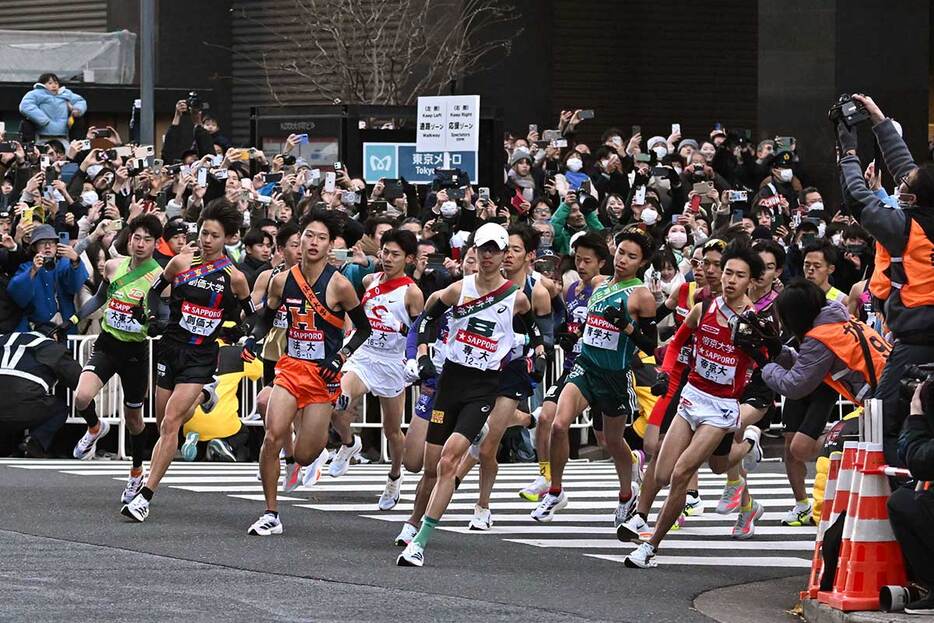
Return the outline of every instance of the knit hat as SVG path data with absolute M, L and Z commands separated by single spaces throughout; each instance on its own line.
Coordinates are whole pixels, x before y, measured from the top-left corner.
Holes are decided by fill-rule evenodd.
M 525 149 L 520 147 L 515 149 L 512 154 L 510 158 L 509 163 L 510 167 L 515 166 L 519 162 L 523 160 L 527 160 L 531 166 L 533 162 L 532 156 L 529 151 Z
M 681 141 L 678 145 L 678 152 L 682 148 L 686 146 L 690 146 L 697 150 L 700 148 L 696 140 L 688 138 Z
M 661 136 L 654 136 L 649 138 L 647 142 L 647 149 L 650 150 L 657 144 L 661 144 L 667 146 L 667 139 Z

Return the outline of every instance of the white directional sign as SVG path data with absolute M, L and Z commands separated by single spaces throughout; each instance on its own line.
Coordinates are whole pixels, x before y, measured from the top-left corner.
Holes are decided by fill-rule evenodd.
M 462 152 L 469 151 L 476 152 L 478 148 L 480 119 L 479 112 L 480 98 L 477 94 L 463 96 L 427 96 L 418 98 L 417 131 L 416 147 L 418 152 Z

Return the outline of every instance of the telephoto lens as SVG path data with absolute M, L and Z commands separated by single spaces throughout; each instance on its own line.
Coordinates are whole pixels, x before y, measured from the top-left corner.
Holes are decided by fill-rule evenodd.
M 880 610 L 884 612 L 895 612 L 902 611 L 909 604 L 921 598 L 921 589 L 915 585 L 903 586 L 893 585 L 883 586 L 880 590 Z

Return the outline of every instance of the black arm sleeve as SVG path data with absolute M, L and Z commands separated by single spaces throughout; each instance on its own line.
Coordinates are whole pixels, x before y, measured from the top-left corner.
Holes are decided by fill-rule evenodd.
M 355 329 L 355 333 L 348 342 L 345 347 L 351 354 L 365 342 L 371 334 L 372 330 L 369 321 L 366 316 L 362 305 L 359 305 L 348 311 L 347 314 L 351 321 Z
M 633 343 L 642 351 L 647 354 L 653 354 L 658 344 L 657 328 L 655 318 L 640 318 L 634 326 L 633 331 L 629 336 Z
M 534 349 L 544 344 L 542 333 L 539 329 L 534 313 L 530 310 L 520 316 L 520 320 L 526 325 L 528 332 L 530 346 Z
M 535 323 L 541 333 L 543 343 L 548 348 L 553 348 L 555 343 L 554 336 L 554 320 L 552 314 L 547 314 L 543 315 L 537 315 L 535 318 Z
M 272 328 L 276 311 L 264 305 L 255 315 L 256 321 L 250 334 L 254 339 L 258 341 L 264 338 Z
M 79 320 L 84 320 L 92 314 L 98 309 L 103 306 L 107 299 L 107 293 L 110 283 L 107 279 L 103 279 L 97 291 L 92 298 L 88 299 L 76 314 Z
M 422 316 L 420 322 L 417 327 L 418 337 L 418 344 L 430 344 L 434 339 L 434 326 L 437 320 L 446 312 L 449 307 L 438 298 L 430 306 L 426 307 L 425 312 Z
M 673 311 L 664 302 L 657 307 L 655 319 L 656 323 L 660 322 L 670 315 Z
M 252 301 L 252 297 L 247 297 L 239 301 L 240 306 L 245 318 L 249 318 L 258 312 Z
M 153 283 L 147 295 L 148 313 L 150 317 L 156 316 L 160 307 L 161 301 L 161 293 L 166 287 L 170 285 L 170 281 L 165 278 L 164 273 L 162 273 Z

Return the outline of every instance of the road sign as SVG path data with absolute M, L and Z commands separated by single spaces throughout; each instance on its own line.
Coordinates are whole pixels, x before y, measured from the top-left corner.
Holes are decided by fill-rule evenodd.
M 444 152 L 438 151 L 421 152 L 414 143 L 382 143 L 364 142 L 363 147 L 363 178 L 368 183 L 375 183 L 381 178 L 403 178 L 410 183 L 422 184 L 431 182 L 436 168 L 444 168 Z M 448 152 L 448 167 L 461 169 L 468 173 L 472 182 L 477 183 L 477 162 L 476 153 L 472 151 Z
M 479 95 L 463 95 L 459 96 L 433 96 L 419 97 L 417 105 L 417 147 L 419 152 L 476 152 L 478 148 L 480 120 L 479 111 L 480 99 Z

